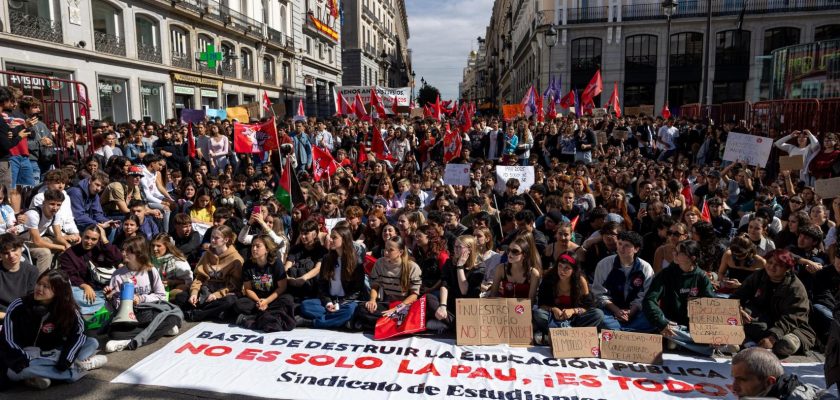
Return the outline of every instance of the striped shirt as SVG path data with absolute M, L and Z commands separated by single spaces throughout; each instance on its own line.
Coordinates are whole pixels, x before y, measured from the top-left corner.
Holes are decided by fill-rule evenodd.
M 400 284 L 401 270 L 399 263 L 393 263 L 383 257 L 377 260 L 370 274 L 370 278 L 380 286 L 379 300 L 388 302 L 395 301 L 402 301 L 412 293 L 419 294 L 421 283 L 421 271 L 418 265 L 414 261 L 409 261 L 408 266 L 410 269 L 410 292 L 404 292 Z

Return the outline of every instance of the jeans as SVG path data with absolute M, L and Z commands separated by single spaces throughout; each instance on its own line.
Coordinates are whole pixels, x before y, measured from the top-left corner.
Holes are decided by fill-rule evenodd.
M 152 209 L 160 210 L 163 218 L 163 227 L 162 225 L 163 233 L 169 234 L 169 230 L 170 226 L 169 227 L 171 211 L 167 209 L 162 203 L 155 203 L 147 202 L 147 206 Z
M 34 160 L 30 159 L 29 162 L 31 167 L 34 186 L 40 183 L 41 177 L 41 170 L 37 160 Z
M 305 318 L 312 319 L 314 328 L 323 329 L 337 328 L 343 326 L 347 321 L 351 320 L 359 303 L 355 301 L 348 302 L 340 305 L 339 310 L 332 312 L 327 312 L 326 308 L 321 303 L 321 299 L 307 299 L 302 302 L 298 313 Z
M 83 315 L 93 314 L 105 305 L 105 299 L 102 290 L 94 291 L 95 295 L 94 301 L 90 304 L 84 297 L 84 289 L 73 285 L 72 290 L 73 296 L 80 308 L 80 313 Z
M 648 321 L 640 309 L 629 322 L 623 323 L 616 319 L 612 312 L 605 308 L 601 308 L 604 315 L 603 329 L 616 330 L 634 332 L 640 332 L 644 333 L 653 331 L 654 328 Z
M 31 360 L 28 367 L 16 374 L 11 368 L 7 372 L 7 376 L 14 381 L 20 381 L 31 378 L 40 377 L 48 378 L 52 380 L 57 380 L 71 382 L 77 381 L 87 374 L 87 371 L 74 364 L 65 371 L 58 371 L 55 367 L 61 354 L 61 349 L 57 349 L 50 351 L 41 353 L 41 357 L 37 358 Z M 77 354 L 76 360 L 79 361 L 85 360 L 94 355 L 99 345 L 98 341 L 94 338 L 86 336 L 84 344 L 82 345 Z
M 820 339 L 827 340 L 830 331 L 831 324 L 834 320 L 832 309 L 822 304 L 813 304 L 810 319 L 812 326 Z
M 9 162 L 11 173 L 11 179 L 12 187 L 23 186 L 35 186 L 35 182 L 33 175 L 32 165 L 29 160 L 28 156 L 12 156 L 9 158 Z
M 675 334 L 673 337 L 665 337 L 663 338 L 669 340 L 679 346 L 699 354 L 706 356 L 711 356 L 714 350 L 712 346 L 705 344 L 698 344 L 694 343 L 686 326 L 678 325 L 672 329 Z
M 596 308 L 590 309 L 583 313 L 563 321 L 555 320 L 553 314 L 549 311 L 541 308 L 533 311 L 533 321 L 535 331 L 539 331 L 547 334 L 550 328 L 585 327 L 595 327 L 602 328 L 604 320 L 604 312 Z
M 671 157 L 675 156 L 677 153 L 677 149 L 672 149 L 674 150 L 665 150 L 660 153 L 658 159 L 657 157 L 657 161 L 664 161 Z

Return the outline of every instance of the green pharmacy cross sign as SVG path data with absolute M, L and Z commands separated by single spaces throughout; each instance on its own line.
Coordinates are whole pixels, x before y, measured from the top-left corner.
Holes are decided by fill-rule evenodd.
M 215 52 L 214 45 L 212 44 L 207 44 L 204 52 L 199 53 L 199 61 L 206 62 L 208 68 L 215 69 L 217 62 L 221 62 L 223 59 L 223 54 L 220 52 Z

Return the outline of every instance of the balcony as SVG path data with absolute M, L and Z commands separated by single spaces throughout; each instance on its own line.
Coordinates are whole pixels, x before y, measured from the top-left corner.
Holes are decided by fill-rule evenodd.
M 373 22 L 378 22 L 378 19 L 372 10 L 368 7 L 364 5 L 362 5 L 362 15 L 367 17 Z
M 801 12 L 840 9 L 840 3 L 836 0 L 749 0 L 746 5 L 745 14 L 750 15 L 791 12 Z M 661 19 L 666 19 L 661 7 L 661 3 L 643 3 L 643 4 L 622 5 L 622 20 L 627 21 Z M 681 0 L 674 13 L 673 18 L 705 17 L 708 3 L 702 0 Z M 744 7 L 744 0 L 728 0 L 724 1 L 713 1 L 711 5 L 712 16 L 738 15 Z
M 272 71 L 266 70 L 265 70 L 263 74 L 263 83 L 271 85 L 275 85 L 276 83 L 276 76 Z
M 251 68 L 243 68 L 242 71 L 242 79 L 248 81 L 254 81 L 254 70 Z
M 137 42 L 137 46 L 138 58 L 141 60 L 155 63 L 162 64 L 162 54 L 160 48 L 153 45 L 145 44 Z
M 171 66 L 176 67 L 187 69 L 192 69 L 192 56 L 189 54 L 184 54 L 176 52 L 171 52 Z
M 218 66 L 222 76 L 232 78 L 236 78 L 236 69 L 234 64 L 229 62 L 225 62 Z
M 220 67 L 215 68 L 211 68 L 206 65 L 206 63 L 200 62 L 197 63 L 198 69 L 198 71 L 204 73 L 214 74 L 218 75 L 219 74 L 218 69 Z
M 94 34 L 94 47 L 95 51 L 105 53 L 122 56 L 126 56 L 126 46 L 124 37 L 122 37 L 106 33 L 95 31 Z
M 363 47 L 363 51 L 367 53 L 372 57 L 378 57 L 378 52 L 377 54 L 376 49 L 373 45 L 369 44 L 365 44 Z
M 55 21 L 18 11 L 9 9 L 9 14 L 11 25 L 11 33 L 17 35 L 58 43 L 63 43 L 63 36 L 61 23 L 60 19 Z
M 264 24 L 226 6 L 214 0 L 179 0 L 171 2 L 174 7 L 196 14 L 200 17 L 215 21 L 224 25 L 229 29 L 239 32 L 246 35 L 251 35 L 255 37 L 262 37 Z
M 568 16 L 567 20 L 569 24 L 586 23 L 600 23 L 607 22 L 608 7 L 600 6 L 596 7 L 574 8 L 568 9 Z

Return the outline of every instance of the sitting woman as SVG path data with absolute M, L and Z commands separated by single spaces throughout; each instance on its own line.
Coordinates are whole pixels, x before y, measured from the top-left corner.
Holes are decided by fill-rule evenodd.
M 498 266 L 495 270 L 495 275 L 487 297 L 522 298 L 530 299 L 533 303 L 535 299 L 540 280 L 539 266 L 534 265 L 532 254 L 536 253 L 536 248 L 530 246 L 528 240 L 522 237 L 517 237 L 509 246 L 506 252 L 507 256 L 507 262 Z
M 192 270 L 185 256 L 175 245 L 171 237 L 165 233 L 160 233 L 153 238 L 151 242 L 152 252 L 152 262 L 154 266 L 158 271 L 163 280 L 165 290 L 168 294 L 167 299 L 173 299 L 180 293 L 188 290 L 193 280 L 193 275 Z
M 729 248 L 723 255 L 718 272 L 720 283 L 719 291 L 726 293 L 730 293 L 739 288 L 746 279 L 753 273 L 764 268 L 766 264 L 766 260 L 757 254 L 755 245 L 745 233 L 734 238 L 730 244 Z M 750 224 L 756 223 L 758 220 L 750 222 Z
M 371 286 L 369 300 L 361 307 L 357 307 L 355 314 L 356 321 L 352 326 L 353 328 L 370 330 L 374 329 L 379 318 L 388 317 L 410 305 L 418 299 L 421 285 L 421 271 L 419 266 L 409 258 L 407 247 L 400 236 L 389 238 L 385 245 L 383 257 L 377 260 L 369 276 Z M 391 303 L 399 303 L 392 308 Z
M 142 223 L 136 215 L 129 215 L 121 224 L 121 228 L 116 235 L 114 239 L 114 245 L 121 248 L 127 239 L 134 237 L 146 237 L 140 229 Z
M 427 320 L 427 329 L 441 331 L 454 325 L 456 300 L 460 298 L 479 298 L 485 277 L 484 269 L 480 260 L 475 236 L 464 235 L 457 238 L 453 248 L 453 256 L 448 259 L 443 267 L 442 273 L 443 277 L 439 298 L 431 295 L 427 297 L 427 309 L 435 318 Z
M 574 253 L 569 252 L 559 255 L 554 266 L 547 271 L 539 289 L 539 307 L 533 311 L 534 333 L 534 344 L 545 345 L 550 341 L 549 328 L 579 327 L 600 327 L 603 322 L 604 314 L 596 305 L 594 297 L 590 291 L 588 283 L 574 257 Z
M 442 268 L 449 257 L 447 247 L 446 238 L 442 237 L 435 227 L 431 225 L 422 225 L 415 233 L 415 246 L 414 257 L 421 269 L 421 294 L 431 293 L 437 295 L 442 282 L 441 277 Z
M 656 274 L 657 273 L 671 264 L 674 260 L 675 251 L 678 244 L 683 241 L 687 240 L 689 235 L 688 228 L 684 223 L 678 222 L 669 227 L 667 233 L 667 238 L 665 243 L 657 248 L 654 254 L 654 261 L 651 266 Z
M 557 262 L 560 256 L 565 254 L 567 252 L 575 252 L 579 246 L 573 241 L 573 232 L 571 222 L 561 222 L 557 227 L 555 235 L 555 242 L 547 247 L 546 245 L 544 262 Z
M 6 317 L 3 322 L 3 337 L 0 341 L 0 387 L 5 387 L 4 381 L 8 378 L 14 381 L 23 381 L 26 385 L 40 389 L 45 389 L 51 385 L 51 380 L 74 382 L 82 378 L 89 370 L 101 367 L 108 362 L 105 356 L 95 355 L 99 344 L 95 338 L 84 336 L 84 324 L 75 301 L 67 275 L 62 271 L 53 269 L 46 271 L 39 276 L 33 292 L 12 302 L 9 306 Z M 54 329 L 41 329 L 50 325 Z
M 179 334 L 179 328 L 183 321 L 183 312 L 176 306 L 167 302 L 163 281 L 157 269 L 152 265 L 150 244 L 145 237 L 134 237 L 126 241 L 123 246 L 124 264 L 113 273 L 110 285 L 104 288 L 104 293 L 114 310 L 120 310 L 121 294 L 125 283 L 133 283 L 134 314 L 139 324 L 123 329 L 113 320 L 109 334 L 111 340 L 106 343 L 105 350 L 110 353 L 125 350 L 134 350 L 144 345 L 152 343 L 164 336 L 173 336 Z
M 103 288 L 110 283 L 110 278 L 116 266 L 123 262 L 123 257 L 118 247 L 108 243 L 107 236 L 102 228 L 94 224 L 86 228 L 81 235 L 81 242 L 62 253 L 59 259 L 60 267 L 68 276 L 72 285 L 73 295 L 83 315 L 93 314 L 105 305 L 105 297 L 103 293 Z M 94 271 L 107 272 L 107 274 L 94 273 L 90 264 L 96 267 Z
M 262 235 L 268 235 L 275 244 L 277 248 L 276 253 L 281 262 L 285 263 L 286 255 L 289 251 L 290 243 L 284 231 L 283 221 L 281 217 L 276 214 L 270 214 L 267 206 L 261 206 L 259 212 L 253 212 L 247 224 L 243 226 L 238 235 L 238 242 L 246 245 L 250 245 L 255 237 Z
M 233 246 L 235 236 L 231 228 L 225 225 L 220 225 L 213 230 L 210 240 L 210 247 L 202 256 L 195 269 L 195 278 L 188 292 L 181 292 L 175 299 L 175 303 L 185 309 L 185 316 L 188 321 L 201 321 L 211 319 L 225 320 L 225 314 L 236 302 L 236 294 L 241 288 L 241 282 L 243 260 Z
M 286 272 L 282 263 L 277 256 L 277 246 L 272 238 L 267 235 L 261 235 L 254 238 L 251 243 L 251 255 L 242 268 L 243 296 L 237 299 L 233 309 L 239 314 L 236 324 L 245 328 L 261 330 L 267 332 L 289 331 L 295 328 L 295 319 L 293 315 L 294 303 L 292 296 L 286 293 L 287 281 Z
M 320 329 L 327 329 L 345 326 L 352 318 L 356 310 L 359 301 L 366 300 L 368 294 L 365 286 L 366 280 L 363 265 L 363 253 L 359 253 L 354 247 L 353 237 L 349 227 L 345 226 L 336 226 L 329 235 L 327 244 L 328 252 L 323 260 L 318 279 L 318 298 L 307 299 L 302 301 L 299 313 L 301 317 L 297 319 L 299 326 L 311 326 Z

